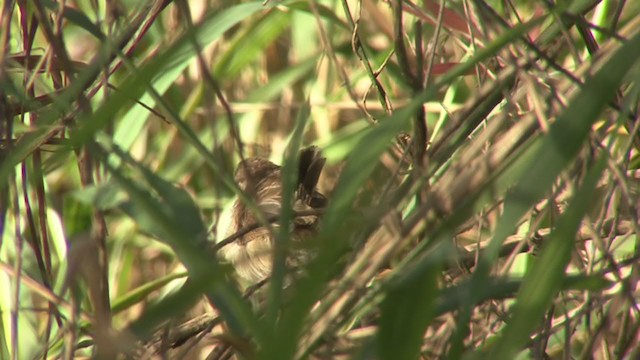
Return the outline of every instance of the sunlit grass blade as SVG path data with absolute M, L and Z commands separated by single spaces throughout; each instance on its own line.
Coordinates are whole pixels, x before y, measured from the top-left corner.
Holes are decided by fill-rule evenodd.
M 498 225 L 487 252 L 482 258 L 474 276 L 480 286 L 484 283 L 480 279 L 487 276 L 488 270 L 505 238 L 513 233 L 520 218 L 550 189 L 558 175 L 569 165 L 585 142 L 593 124 L 609 101 L 614 97 L 617 87 L 640 54 L 640 35 L 637 35 L 627 43 L 591 78 L 587 80 L 582 90 L 576 94 L 569 106 L 551 126 L 549 133 L 545 136 L 526 167 L 526 172 L 520 173 L 518 181 L 505 202 L 504 214 Z
M 152 194 L 138 185 L 135 181 L 124 174 L 121 169 L 114 168 L 106 161 L 106 165 L 114 179 L 130 197 L 128 214 L 136 220 L 155 228 L 160 240 L 171 246 L 188 271 L 193 285 L 184 290 L 189 296 L 185 295 L 183 300 L 190 298 L 190 302 L 172 298 L 157 305 L 162 308 L 171 302 L 174 312 L 168 313 L 159 312 L 154 315 L 144 315 L 142 320 L 136 326 L 148 331 L 172 314 L 176 315 L 185 310 L 187 306 L 192 306 L 198 292 L 203 290 L 214 302 L 231 327 L 239 334 L 248 333 L 260 334 L 256 329 L 256 321 L 247 303 L 243 301 L 237 288 L 225 279 L 225 274 L 212 253 L 207 251 L 206 230 L 196 211 L 197 219 L 186 219 L 181 216 L 176 216 L 177 213 L 193 214 L 193 203 L 183 190 L 177 188 L 145 170 L 144 175 L 156 189 L 157 195 Z M 109 149 L 127 163 L 134 164 L 136 168 L 143 169 L 142 165 L 137 164 L 114 145 L 110 145 Z M 106 159 L 104 150 L 94 147 L 94 151 L 104 160 Z M 165 316 L 158 317 L 158 313 Z M 174 301 L 179 301 L 179 305 Z
M 151 293 L 163 287 L 172 281 L 178 279 L 184 278 L 188 275 L 185 273 L 175 273 L 177 274 L 172 274 L 145 284 L 139 287 L 116 299 L 112 304 L 112 312 L 116 314 L 127 309 L 137 303 L 146 300 Z
M 576 192 L 566 211 L 559 220 L 556 229 L 545 243 L 538 257 L 526 276 L 516 299 L 511 320 L 504 329 L 502 336 L 494 346 L 491 357 L 500 359 L 513 358 L 521 348 L 528 340 L 530 335 L 540 323 L 554 296 L 559 289 L 564 278 L 564 273 L 573 251 L 575 235 L 582 219 L 591 204 L 593 193 L 605 167 L 606 159 L 602 156 L 590 170 L 582 185 Z

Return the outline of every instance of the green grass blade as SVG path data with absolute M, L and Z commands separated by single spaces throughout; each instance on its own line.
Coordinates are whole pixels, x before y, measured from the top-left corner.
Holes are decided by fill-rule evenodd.
M 559 219 L 557 228 L 545 243 L 539 256 L 526 276 L 518 295 L 513 311 L 512 319 L 505 328 L 501 337 L 492 352 L 492 358 L 501 359 L 512 359 L 527 342 L 530 335 L 542 320 L 554 296 L 559 289 L 564 278 L 564 271 L 571 257 L 571 253 L 574 247 L 574 239 L 581 221 L 586 212 L 589 208 L 596 185 L 601 176 L 606 164 L 606 158 L 602 157 L 590 170 L 581 188 L 577 191 L 563 216 Z
M 174 280 L 187 277 L 187 273 L 177 273 L 175 274 L 171 274 L 144 284 L 141 286 L 114 300 L 111 309 L 114 314 L 123 311 L 140 302 L 146 300 L 151 293 L 163 287 Z
M 583 88 L 574 98 L 568 107 L 551 127 L 549 133 L 545 137 L 526 168 L 526 172 L 522 174 L 516 186 L 505 202 L 504 214 L 497 226 L 494 236 L 488 248 L 486 255 L 482 257 L 477 270 L 474 275 L 479 286 L 484 282 L 479 279 L 487 276 L 489 268 L 494 261 L 501 245 L 506 237 L 514 232 L 517 223 L 533 204 L 539 200 L 550 189 L 558 175 L 569 165 L 583 145 L 590 131 L 591 127 L 607 104 L 612 100 L 618 87 L 624 76 L 640 56 L 640 34 L 625 44 L 592 78 L 587 80 Z
M 396 286 L 392 284 L 387 292 L 386 298 L 381 305 L 381 315 L 377 337 L 377 345 L 379 358 L 388 360 L 415 359 L 419 357 L 425 331 L 435 313 L 435 302 L 438 293 L 437 282 L 440 272 L 440 267 L 435 262 L 433 267 L 417 278 L 401 282 Z

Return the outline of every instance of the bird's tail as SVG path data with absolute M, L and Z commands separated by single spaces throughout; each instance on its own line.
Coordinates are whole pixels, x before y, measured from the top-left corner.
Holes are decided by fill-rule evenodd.
M 316 187 L 323 168 L 327 159 L 322 156 L 318 146 L 311 146 L 301 150 L 300 154 L 299 163 L 298 190 L 298 198 L 315 208 L 312 203 L 317 195 Z

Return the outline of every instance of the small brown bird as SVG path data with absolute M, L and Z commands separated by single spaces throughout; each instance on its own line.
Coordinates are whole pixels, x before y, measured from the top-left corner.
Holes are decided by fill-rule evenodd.
M 235 179 L 241 189 L 252 199 L 267 220 L 276 218 L 280 215 L 282 207 L 281 167 L 265 159 L 259 158 L 249 158 L 239 164 L 235 174 Z M 274 234 L 267 227 L 261 226 L 252 230 L 221 249 L 222 254 L 234 267 L 241 278 L 251 283 L 256 283 L 265 279 L 271 274 L 272 265 Z M 299 171 L 293 206 L 294 211 L 298 212 L 324 208 L 327 201 L 325 196 L 316 190 L 316 187 L 326 159 L 322 157 L 318 148 L 314 146 L 300 150 Z M 291 246 L 286 263 L 288 267 L 295 267 L 308 260 L 310 255 L 300 243 L 314 234 L 319 218 L 317 214 L 297 216 L 292 221 Z M 254 225 L 258 223 L 254 212 L 238 199 L 234 204 L 230 226 L 227 231 L 227 236 L 231 236 L 240 230 Z M 278 229 L 276 221 L 273 225 L 274 233 Z

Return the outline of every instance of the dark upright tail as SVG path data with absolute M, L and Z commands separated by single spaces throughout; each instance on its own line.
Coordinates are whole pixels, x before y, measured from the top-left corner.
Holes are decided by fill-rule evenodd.
M 298 197 L 313 207 L 324 207 L 326 200 L 322 195 L 315 191 L 318 181 L 327 158 L 322 157 L 319 148 L 315 146 L 311 146 L 301 150 L 299 161 L 298 192 Z M 323 198 L 322 199 L 318 198 L 318 195 Z

